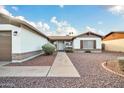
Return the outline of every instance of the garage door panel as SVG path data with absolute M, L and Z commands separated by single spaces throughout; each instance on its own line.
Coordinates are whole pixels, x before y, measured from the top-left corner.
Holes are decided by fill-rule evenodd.
M 5 51 L 9 51 L 11 49 L 6 48 L 2 48 L 1 50 L 0 48 L 0 52 L 3 53 L 4 52 L 9 54 L 9 52 L 5 52 Z
M 4 57 L 9 54 L 5 52 L 2 52 L 2 56 L 1 59 L 4 55 Z M 6 56 L 6 58 L 7 58 L 7 57 Z
M 9 31 L 0 31 L 0 61 L 11 61 L 12 58 L 11 53 L 11 48 L 12 50 L 11 45 L 11 32 Z

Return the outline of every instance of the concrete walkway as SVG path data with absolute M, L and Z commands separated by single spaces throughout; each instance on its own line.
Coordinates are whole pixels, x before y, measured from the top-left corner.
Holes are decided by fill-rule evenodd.
M 10 63 L 11 62 L 1 62 L 0 60 L 0 67 Z
M 50 66 L 3 66 L 1 67 L 0 68 L 0 77 L 46 77 L 47 74 L 50 68 Z
M 0 77 L 46 77 L 46 75 L 47 75 L 50 68 L 50 66 L 3 66 L 10 63 L 11 62 L 9 62 L 0 62 Z
M 80 77 L 79 73 L 78 72 L 68 57 L 65 52 L 58 52 L 58 53 L 52 66 L 48 74 L 48 77 Z
M 67 53 L 62 52 L 58 52 L 58 53 L 52 66 L 2 66 L 8 63 L 4 62 L 1 62 L 0 65 L 0 77 L 80 77 L 80 76 L 75 68 L 66 54 Z

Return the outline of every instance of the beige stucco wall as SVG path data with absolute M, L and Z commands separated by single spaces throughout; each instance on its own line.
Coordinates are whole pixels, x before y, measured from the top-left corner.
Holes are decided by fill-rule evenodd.
M 124 52 L 124 39 L 115 39 L 117 40 L 112 40 L 104 41 L 101 43 L 105 44 L 105 50 L 110 51 L 123 52 Z

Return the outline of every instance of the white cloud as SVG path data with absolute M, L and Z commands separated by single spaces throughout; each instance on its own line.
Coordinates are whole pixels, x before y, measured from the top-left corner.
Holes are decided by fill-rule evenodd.
M 63 5 L 59 5 L 60 8 L 63 8 L 65 6 Z
M 15 11 L 18 11 L 18 7 L 14 6 L 10 7 Z
M 34 22 L 26 20 L 23 16 L 16 16 L 15 18 L 22 20 L 28 23 L 36 28 L 40 31 L 47 35 L 52 35 L 52 32 L 50 30 L 50 26 L 46 23 L 42 23 L 41 21 L 37 22 Z
M 67 21 L 58 21 L 56 17 L 54 17 L 56 16 L 52 17 L 50 21 L 52 22 L 50 23 L 52 23 L 59 27 L 67 26 L 68 25 Z
M 53 23 L 57 25 L 58 23 L 55 16 L 53 17 L 52 17 L 50 21 L 52 22 L 50 23 Z
M 39 22 L 35 23 L 37 22 L 33 22 L 28 20 L 23 16 L 13 16 L 6 8 L 5 10 L 5 6 L 0 6 L 0 13 L 2 13 L 15 18 L 19 19 L 28 23 L 36 28 L 42 32 L 47 35 L 54 35 L 52 34 L 57 35 L 67 35 L 71 32 L 73 32 L 75 36 L 76 33 L 77 35 L 77 31 L 74 27 L 70 26 L 71 25 L 66 22 L 68 21 L 58 21 L 56 17 L 52 17 L 50 21 L 52 21 L 50 22 L 56 25 L 56 31 L 54 34 L 51 30 L 50 32 L 50 27 L 47 23 Z M 14 11 L 18 10 L 18 9 L 14 7 L 12 8 L 16 10 Z M 62 5 L 61 7 L 63 7 Z
M 86 32 L 90 31 L 101 35 L 105 34 L 101 31 L 103 30 L 99 30 L 95 28 L 88 26 L 85 27 L 85 32 Z
M 46 23 L 40 22 L 36 22 L 38 23 L 35 23 L 37 29 L 43 32 L 44 34 L 49 35 L 53 35 L 52 31 L 50 31 L 50 26 Z
M 5 9 L 5 6 L 1 5 L 0 6 L 0 13 L 6 14 L 7 15 L 12 16 L 12 15 L 9 11 Z
M 37 24 L 37 28 L 39 28 L 39 29 L 43 27 L 43 26 L 42 22 L 38 22 Z
M 59 35 L 69 35 L 70 32 L 74 33 L 72 34 L 75 35 L 77 34 L 77 30 L 73 27 L 66 21 L 65 20 L 63 21 L 58 21 L 56 17 L 55 16 L 51 18 L 51 23 L 53 23 L 56 27 L 56 34 Z
M 50 28 L 50 26 L 46 23 L 45 22 L 43 26 L 45 26 L 43 27 L 49 30 Z
M 24 16 L 13 16 L 9 11 L 5 9 L 5 6 L 0 6 L 0 13 L 2 13 L 17 19 L 19 19 L 28 23 L 36 28 L 42 32 L 47 35 L 51 35 L 52 33 L 50 30 L 50 26 L 46 23 L 39 22 L 35 23 L 37 22 L 28 21 Z
M 26 22 L 35 27 L 36 27 L 36 24 L 34 22 L 26 20 L 24 16 L 16 16 L 13 18 L 19 19 Z
M 66 28 L 67 34 L 74 33 L 71 35 L 77 35 L 77 30 L 73 27 L 69 26 L 71 27 L 68 27 Z
M 73 27 L 71 26 L 66 26 L 68 27 L 57 28 L 56 31 L 56 35 L 64 35 L 62 36 L 68 35 L 72 36 L 77 34 L 77 30 Z
M 50 30 L 50 26 L 46 23 L 38 22 L 39 23 L 35 23 L 37 29 L 38 28 L 40 30 L 45 31 L 49 31 Z
M 113 5 L 115 6 L 111 6 L 108 8 L 108 12 L 109 11 L 113 14 L 120 15 L 124 15 L 124 5 Z
M 86 31 L 91 31 L 95 32 L 96 30 L 96 29 L 89 26 L 87 26 L 85 27 Z

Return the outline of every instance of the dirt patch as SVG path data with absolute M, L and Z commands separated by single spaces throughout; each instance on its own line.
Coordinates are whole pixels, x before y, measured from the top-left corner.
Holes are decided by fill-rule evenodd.
M 116 60 L 111 61 L 105 62 L 107 63 L 103 65 L 105 66 L 111 70 L 120 74 L 123 74 L 124 76 L 124 71 L 121 71 L 119 65 L 118 61 Z
M 56 52 L 55 54 L 51 55 L 41 55 L 30 60 L 20 63 L 11 63 L 4 66 L 52 66 L 52 65 L 57 54 Z

